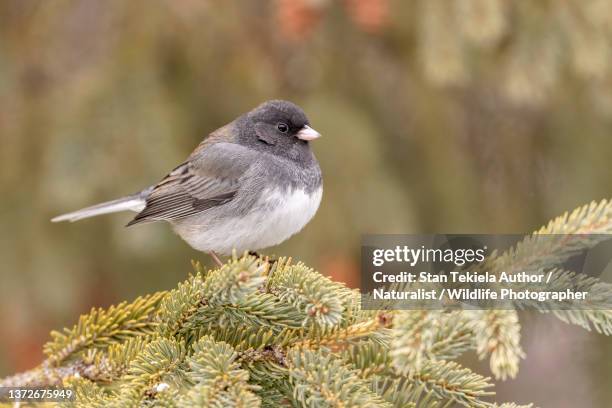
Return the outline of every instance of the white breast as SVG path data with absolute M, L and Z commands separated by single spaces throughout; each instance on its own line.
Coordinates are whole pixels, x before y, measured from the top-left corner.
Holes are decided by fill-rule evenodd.
M 221 220 L 210 220 L 204 225 L 194 225 L 187 222 L 175 225 L 175 231 L 194 248 L 203 251 L 213 251 L 223 254 L 230 254 L 234 249 L 239 253 L 249 250 L 257 250 L 279 244 L 298 232 L 309 222 L 318 209 L 322 196 L 322 187 L 311 193 L 307 193 L 303 190 L 295 190 L 283 193 L 277 189 L 264 192 L 257 204 L 247 215 L 237 218 L 225 218 Z

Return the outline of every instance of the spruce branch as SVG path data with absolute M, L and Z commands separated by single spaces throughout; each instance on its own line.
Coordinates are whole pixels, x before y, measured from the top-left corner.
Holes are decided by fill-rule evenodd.
M 105 383 L 109 383 L 126 373 L 130 363 L 146 345 L 150 342 L 150 338 L 142 336 L 127 339 L 124 343 L 111 344 L 106 350 L 95 349 L 91 349 L 86 352 L 82 358 L 82 362 L 88 369 L 80 374 L 89 379 Z
M 245 327 L 241 329 L 236 327 L 219 327 L 215 325 L 213 326 L 205 326 L 198 330 L 199 335 L 211 334 L 218 340 L 227 342 L 238 350 L 243 351 L 252 349 L 259 350 L 276 345 L 285 347 L 295 341 L 295 338 L 301 336 L 302 331 L 298 331 L 290 329 L 285 329 L 278 333 L 276 333 L 268 328 L 249 327 Z
M 228 263 L 217 269 L 209 273 L 204 282 L 202 288 L 202 297 L 210 306 L 220 306 L 230 304 L 238 304 L 245 300 L 247 296 L 258 291 L 265 281 L 268 270 L 269 264 L 258 259 L 252 256 L 245 256 L 237 259 L 235 254 Z
M 0 380 L 0 387 L 36 387 L 59 386 L 66 378 L 79 377 L 84 377 L 88 367 L 81 361 L 74 361 L 61 366 L 55 366 L 44 363 L 39 366 L 27 371 L 6 377 Z
M 612 284 L 603 282 L 596 278 L 562 269 L 555 268 L 545 273 L 551 277 L 548 283 L 539 283 L 519 284 L 515 285 L 516 290 L 529 289 L 536 291 L 562 291 L 570 288 L 577 292 L 587 292 L 586 301 L 577 302 L 573 300 L 567 300 L 561 303 L 556 302 L 554 306 L 549 302 L 523 301 L 513 303 L 520 308 L 530 307 L 545 313 L 551 313 L 566 323 L 578 325 L 589 331 L 593 328 L 599 333 L 612 336 Z
M 281 301 L 273 295 L 257 293 L 248 296 L 239 303 L 222 306 L 213 306 L 206 304 L 201 304 L 187 320 L 184 330 L 188 332 L 196 328 L 206 326 L 231 327 L 244 326 L 246 322 L 248 327 L 268 328 L 277 334 L 287 328 L 298 330 L 301 326 L 304 315 L 291 305 Z
M 68 405 L 75 407 L 258 407 L 301 406 L 312 407 L 414 407 L 436 408 L 452 406 L 522 408 L 512 403 L 497 405 L 487 400 L 493 395 L 490 380 L 452 361 L 465 352 L 474 349 L 480 358 L 488 357 L 495 378 L 515 377 L 524 354 L 520 344 L 520 325 L 515 310 L 407 311 L 362 310 L 360 294 L 303 265 L 284 258 L 271 265 L 266 258 L 232 256 L 228 263 L 211 271 L 194 262 L 195 273 L 171 291 L 155 293 L 105 309 L 94 309 L 70 329 L 54 333 L 44 349 L 49 357 L 37 368 L 0 380 L 0 386 L 70 386 L 78 397 Z M 540 266 L 551 273 L 547 289 L 571 287 L 591 294 L 586 305 L 567 302 L 565 310 L 554 309 L 545 303 L 515 303 L 515 307 L 536 306 L 540 311 L 553 313 L 562 320 L 612 335 L 612 309 L 609 305 L 612 285 L 558 268 L 553 264 L 599 241 L 584 236 L 568 243 L 544 238 L 544 234 L 606 232 L 612 229 L 610 218 L 611 203 L 587 206 L 554 221 L 499 257 L 491 257 L 488 264 L 511 270 Z
M 368 342 L 363 344 L 352 345 L 342 351 L 341 356 L 352 366 L 358 370 L 362 378 L 373 378 L 376 376 L 381 376 L 381 379 L 394 374 L 392 367 L 392 361 L 389 355 L 389 348 L 377 343 Z
M 472 324 L 463 311 L 442 312 L 444 311 L 408 310 L 410 311 L 401 311 L 394 316 L 394 324 L 391 356 L 396 369 L 401 372 L 408 373 L 420 369 L 425 361 L 451 360 L 456 358 L 467 350 L 473 348 L 473 335 Z
M 288 352 L 288 367 L 290 382 L 293 388 L 293 399 L 302 406 L 315 408 L 324 407 L 344 407 L 348 406 L 371 407 L 390 407 L 391 405 L 387 403 L 375 393 L 371 391 L 368 383 L 358 377 L 357 372 L 332 354 L 321 350 L 317 351 L 295 349 Z
M 332 350 L 337 351 L 344 349 L 349 345 L 364 341 L 385 344 L 389 342 L 389 332 L 381 321 L 379 317 L 375 317 L 370 319 L 344 327 L 329 328 L 326 326 L 322 328 L 311 330 L 306 338 L 295 343 L 294 346 L 302 348 L 309 348 L 314 349 L 322 347 L 326 347 Z
M 490 369 L 497 379 L 515 378 L 518 372 L 520 359 L 525 358 L 525 354 L 520 345 L 520 326 L 516 310 L 485 310 L 483 311 L 475 311 L 465 312 L 465 314 L 471 317 L 474 328 L 474 338 L 476 345 L 476 349 L 478 356 L 481 360 L 490 355 Z
M 590 331 L 592 326 L 597 332 L 610 336 L 612 333 L 612 309 L 604 310 L 597 309 L 595 310 L 553 310 L 552 313 L 561 320 L 567 323 L 578 325 Z M 609 289 L 605 291 L 609 293 Z
M 302 326 L 320 326 L 331 327 L 341 322 L 346 300 L 350 298 L 355 294 L 344 286 L 329 279 L 300 263 L 292 267 L 289 262 L 277 262 L 276 267 L 269 280 L 267 289 L 281 300 L 290 303 L 305 315 Z
M 70 388 L 74 390 L 76 395 L 74 401 L 67 401 L 64 405 L 68 408 L 77 408 L 80 406 L 85 406 L 93 408 L 103 408 L 109 406 L 111 400 L 102 387 L 98 386 L 96 383 L 85 378 L 72 376 L 66 378 L 62 385 Z
M 113 402 L 112 406 L 141 406 L 148 400 L 152 400 L 161 388 L 179 389 L 187 385 L 188 378 L 185 370 L 184 359 L 186 352 L 184 344 L 174 339 L 159 338 L 150 342 L 131 360 L 126 374 L 120 381 L 120 387 L 117 398 Z M 160 384 L 168 385 L 160 388 Z
M 271 266 L 264 258 L 234 256 L 225 266 L 207 272 L 195 263 L 196 273 L 171 291 L 157 293 L 82 316 L 74 328 L 52 333 L 52 340 L 44 347 L 48 357 L 39 367 L 0 381 L 1 386 L 36 386 L 61 385 L 73 387 L 78 398 L 69 405 L 76 407 L 175 407 L 186 406 L 221 407 L 282 406 L 339 407 L 358 406 L 439 408 L 458 404 L 468 407 L 520 407 L 511 403 L 497 405 L 487 400 L 493 393 L 488 379 L 452 361 L 465 351 L 475 348 L 479 358 L 490 356 L 491 369 L 497 378 L 514 377 L 524 354 L 520 346 L 520 325 L 515 311 L 362 311 L 359 294 L 299 263 L 294 265 L 286 258 Z M 498 258 L 489 259 L 490 264 L 502 267 L 536 267 L 565 259 L 580 248 L 592 246 L 597 240 L 578 239 L 565 248 L 566 242 L 540 239 L 539 234 L 558 232 L 605 232 L 612 228 L 609 221 L 610 203 L 581 208 L 568 217 L 560 218 Z M 609 284 L 559 269 L 552 269 L 552 287 L 570 286 L 590 292 L 590 309 L 569 307 L 575 310 L 554 310 L 541 304 L 540 311 L 553 313 L 564 320 L 610 335 L 612 326 L 610 308 L 606 308 L 611 289 Z
M 532 234 L 526 237 L 514 247 L 503 253 L 493 257 L 489 264 L 493 272 L 502 271 L 508 272 L 545 269 L 559 264 L 586 249 L 590 248 L 607 239 L 612 232 L 612 201 L 603 200 L 598 203 L 594 201 L 556 218 Z
M 261 404 L 261 399 L 253 392 L 260 388 L 248 383 L 249 375 L 248 371 L 242 369 L 237 361 L 238 354 L 228 343 L 215 341 L 211 336 L 204 336 L 193 345 L 194 354 L 187 359 L 190 368 L 189 377 L 195 385 L 181 401 L 181 406 L 202 406 L 218 408 L 235 407 L 249 407 L 258 408 Z
M 553 220 L 502 254 L 493 253 L 484 266 L 493 273 L 531 271 L 545 272 L 551 276 L 550 281 L 546 283 L 531 283 L 523 285 L 524 289 L 535 291 L 562 291 L 570 287 L 575 291 L 588 293 L 587 301 L 579 303 L 569 301 L 553 306 L 548 302 L 521 301 L 513 302 L 516 308 L 532 307 L 544 313 L 551 313 L 564 322 L 578 325 L 588 330 L 594 329 L 600 333 L 612 336 L 612 285 L 595 278 L 554 267 L 573 256 L 602 242 L 609 239 L 612 228 L 612 200 L 603 200 L 580 207 Z M 514 377 L 518 371 L 518 361 L 525 356 L 519 344 L 520 327 L 515 311 L 488 311 L 485 318 L 477 317 L 477 340 L 478 354 L 482 358 L 491 353 L 490 367 L 496 378 Z M 521 290 L 521 285 L 516 285 L 515 290 Z
M 199 272 L 194 276 L 192 276 L 184 282 L 179 283 L 177 288 L 168 292 L 164 297 L 160 303 L 157 318 L 159 324 L 160 332 L 165 336 L 173 336 L 179 333 L 188 320 L 195 312 L 204 300 L 201 293 L 203 284 L 202 274 Z
M 456 356 L 469 346 L 466 340 L 467 320 L 458 312 L 424 312 L 426 325 L 410 319 L 416 313 L 361 310 L 358 294 L 304 266 L 283 260 L 271 268 L 262 259 L 247 256 L 233 259 L 226 265 L 213 271 L 199 270 L 173 290 L 94 312 L 81 318 L 80 325 L 96 323 L 86 328 L 76 326 L 63 337 L 55 336 L 48 360 L 35 370 L 4 380 L 22 385 L 26 379 L 37 384 L 64 384 L 75 388 L 77 398 L 73 407 L 206 406 L 404 406 L 442 407 L 455 403 L 483 406 L 489 384 L 486 379 L 443 359 Z M 406 371 L 394 360 L 405 357 L 398 341 L 403 334 L 407 340 L 411 335 L 424 335 L 426 347 L 420 351 L 425 357 L 418 370 Z M 331 307 L 309 313 L 317 302 Z M 67 345 L 79 344 L 66 354 Z M 249 277 L 240 276 L 246 270 Z
M 449 400 L 445 402 L 437 398 L 433 391 L 427 391 L 423 385 L 418 385 L 404 377 L 394 378 L 374 376 L 371 384 L 372 390 L 382 397 L 394 407 L 401 408 L 411 407 L 426 408 L 439 408 L 452 406 L 453 400 Z
M 418 385 L 422 385 L 427 391 L 431 391 L 436 398 L 443 400 L 452 401 L 467 407 L 472 407 L 479 408 L 490 407 L 492 404 L 482 399 L 495 394 L 487 389 L 493 387 L 488 378 L 472 372 L 471 370 L 462 367 L 457 363 L 449 361 L 426 361 L 417 372 L 410 374 L 409 378 Z
M 87 315 L 81 315 L 78 324 L 71 329 L 64 329 L 63 334 L 54 330 L 51 334 L 52 340 L 46 344 L 43 349 L 48 356 L 47 364 L 59 364 L 79 352 L 88 348 L 104 348 L 115 342 L 121 341 L 130 337 L 153 334 L 157 325 L 153 318 L 157 306 L 166 292 L 158 292 L 151 295 L 140 297 L 131 303 L 123 302 L 106 310 L 100 308 L 94 309 Z

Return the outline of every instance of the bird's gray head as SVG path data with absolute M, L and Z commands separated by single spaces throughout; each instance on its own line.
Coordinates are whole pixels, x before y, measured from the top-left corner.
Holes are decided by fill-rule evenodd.
M 291 102 L 280 100 L 271 100 L 260 105 L 242 117 L 237 124 L 240 130 L 240 143 L 260 151 L 277 155 L 301 162 L 310 160 L 311 154 L 308 142 L 321 136 L 312 128 L 306 115 L 300 107 Z

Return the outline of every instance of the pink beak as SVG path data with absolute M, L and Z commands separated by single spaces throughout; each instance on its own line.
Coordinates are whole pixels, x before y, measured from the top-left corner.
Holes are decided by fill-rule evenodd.
M 302 140 L 309 141 L 314 140 L 322 136 L 321 135 L 321 134 L 309 126 L 308 125 L 304 125 L 302 129 L 298 132 L 296 136 L 300 139 Z

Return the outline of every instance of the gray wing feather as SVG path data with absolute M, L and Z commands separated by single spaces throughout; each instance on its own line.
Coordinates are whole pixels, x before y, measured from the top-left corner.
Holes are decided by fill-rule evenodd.
M 147 198 L 145 207 L 127 226 L 150 221 L 179 219 L 197 214 L 217 206 L 223 205 L 231 201 L 239 190 L 241 177 L 249 167 L 250 160 L 249 153 L 241 146 L 229 143 L 218 143 L 197 152 L 184 163 L 176 168 L 157 184 Z

